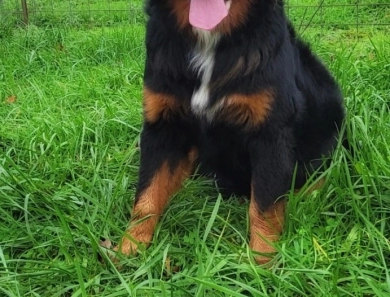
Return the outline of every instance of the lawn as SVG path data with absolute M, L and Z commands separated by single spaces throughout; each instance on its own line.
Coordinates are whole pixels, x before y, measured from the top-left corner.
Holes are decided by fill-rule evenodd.
M 123 260 L 120 271 L 113 265 L 99 245 L 99 241 L 106 237 L 117 243 L 127 225 L 133 201 L 139 163 L 138 139 L 142 121 L 141 89 L 145 51 L 143 44 L 144 28 L 141 15 L 129 24 L 102 21 L 97 25 L 90 19 L 84 22 L 82 16 L 71 23 L 37 14 L 27 29 L 10 24 L 0 29 L 0 296 L 355 296 L 390 296 L 390 26 L 364 26 L 357 33 L 354 26 L 302 26 L 300 30 L 318 54 L 333 72 L 343 91 L 348 112 L 346 126 L 354 154 L 340 148 L 336 151 L 333 166 L 323 173 L 327 180 L 324 188 L 311 194 L 290 194 L 285 232 L 276 246 L 279 252 L 270 268 L 256 266 L 248 247 L 248 204 L 239 199 L 222 200 L 212 182 L 198 177 L 188 180 L 169 206 L 159 224 L 152 245 L 135 257 Z M 337 12 L 326 16 L 330 24 L 344 23 L 345 14 Z M 380 22 L 389 17 L 390 11 L 379 8 L 372 15 Z M 304 12 L 290 10 L 292 18 L 298 27 Z

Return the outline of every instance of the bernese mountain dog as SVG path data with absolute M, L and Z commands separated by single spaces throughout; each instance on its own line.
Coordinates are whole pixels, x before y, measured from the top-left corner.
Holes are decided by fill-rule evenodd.
M 273 243 L 279 238 L 284 222 L 285 203 L 283 198 L 290 189 L 302 187 L 312 173 L 322 165 L 325 157 L 330 157 L 336 146 L 344 116 L 343 99 L 339 88 L 333 77 L 306 44 L 296 34 L 291 24 L 286 17 L 283 0 L 147 0 L 146 7 L 148 18 L 146 32 L 146 60 L 144 74 L 143 103 L 144 119 L 140 145 L 141 156 L 138 182 L 130 225 L 115 250 L 124 255 L 135 254 L 140 244 L 148 245 L 152 239 L 155 227 L 170 198 L 197 167 L 202 173 L 215 179 L 218 186 L 225 195 L 245 196 L 249 197 L 250 248 L 258 254 L 255 258 L 259 264 L 267 262 L 274 251 Z

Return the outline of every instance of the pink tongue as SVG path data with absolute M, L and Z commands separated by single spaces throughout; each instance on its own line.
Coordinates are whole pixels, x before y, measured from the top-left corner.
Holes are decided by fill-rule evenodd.
M 224 0 L 191 0 L 190 4 L 189 21 L 192 26 L 202 29 L 207 30 L 211 30 L 219 24 L 228 14 L 228 10 Z

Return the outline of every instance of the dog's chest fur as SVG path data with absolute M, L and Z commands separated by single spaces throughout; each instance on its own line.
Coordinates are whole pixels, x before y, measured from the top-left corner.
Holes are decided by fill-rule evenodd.
M 215 107 L 210 107 L 209 103 L 211 87 L 211 79 L 215 63 L 216 48 L 220 39 L 220 34 L 203 30 L 193 29 L 198 39 L 196 46 L 191 55 L 190 67 L 197 73 L 200 80 L 200 86 L 194 90 L 191 100 L 191 110 L 196 114 L 200 116 L 204 115 L 208 117 L 212 117 Z

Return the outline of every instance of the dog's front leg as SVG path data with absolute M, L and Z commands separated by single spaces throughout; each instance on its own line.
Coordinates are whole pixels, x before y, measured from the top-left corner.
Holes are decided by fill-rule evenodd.
M 285 195 L 290 188 L 293 170 L 292 150 L 289 149 L 286 135 L 273 135 L 268 133 L 262 137 L 256 137 L 250 146 L 250 151 L 252 170 L 252 175 L 251 194 L 249 210 L 250 230 L 250 248 L 261 255 L 254 257 L 259 264 L 264 264 L 271 260 L 272 255 L 275 251 L 273 243 L 278 240 L 284 224 L 285 206 L 285 199 L 281 196 Z
M 194 162 L 197 157 L 197 151 L 193 143 L 193 137 L 190 126 L 185 123 L 183 112 L 175 98 L 145 89 L 144 100 L 144 111 L 145 119 L 140 143 L 141 153 L 141 161 L 139 173 L 139 179 L 130 224 L 119 244 L 115 249 L 125 255 L 131 255 L 136 253 L 139 244 L 149 245 L 152 239 L 155 227 L 170 198 L 180 187 L 183 181 L 191 174 Z

